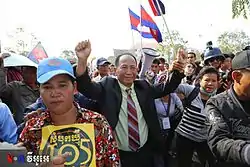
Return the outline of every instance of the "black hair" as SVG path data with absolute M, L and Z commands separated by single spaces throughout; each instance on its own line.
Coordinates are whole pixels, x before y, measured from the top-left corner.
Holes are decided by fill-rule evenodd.
M 70 79 L 70 80 L 72 83 L 73 85 L 76 81 L 76 79 L 70 76 L 69 75 Z
M 166 60 L 165 59 L 161 57 L 160 59 L 159 57 L 159 60 L 161 64 L 165 64 Z
M 195 59 L 196 58 L 196 54 L 193 52 L 188 52 L 188 54 L 190 54 L 194 55 Z
M 219 73 L 217 69 L 211 66 L 204 66 L 200 71 L 197 76 L 196 79 L 197 80 L 201 80 L 205 74 L 212 74 L 210 73 L 215 74 L 217 75 L 218 82 L 220 78 L 220 77 Z
M 115 66 L 118 67 L 119 66 L 119 62 L 121 57 L 126 55 L 131 56 L 135 61 L 137 65 L 137 60 L 135 56 L 133 54 L 129 53 L 124 53 L 119 55 L 118 55 L 115 60 Z
M 231 53 L 228 53 L 224 54 L 225 59 L 226 58 L 230 58 L 233 59 L 235 56 L 235 54 Z
M 153 64 L 158 64 L 159 65 L 160 64 L 160 60 L 156 58 L 155 58 L 152 63 Z

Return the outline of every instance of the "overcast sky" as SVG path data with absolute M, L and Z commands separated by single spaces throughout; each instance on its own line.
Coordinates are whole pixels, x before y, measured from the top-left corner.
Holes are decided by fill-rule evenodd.
M 63 49 L 73 49 L 77 42 L 88 38 L 92 41 L 93 50 L 92 54 L 97 57 L 113 55 L 113 48 L 122 49 L 129 49 L 133 44 L 133 42 L 140 42 L 140 35 L 134 31 L 133 36 L 133 41 L 129 23 L 128 7 L 138 13 L 140 3 L 144 5 L 146 9 L 150 12 L 147 0 L 63 0 L 59 1 L 51 0 L 0 0 L 0 4 L 1 8 L 0 13 L 1 20 L 0 29 L 0 38 L 4 44 L 6 40 L 6 32 L 14 29 L 20 25 L 29 31 L 35 33 L 41 41 L 50 56 L 58 56 Z M 250 21 L 240 19 L 232 20 L 231 7 L 231 1 L 227 0 L 164 0 L 167 14 L 165 16 L 170 30 L 178 30 L 184 38 L 189 41 L 189 46 L 195 48 L 200 49 L 204 48 L 206 41 L 211 40 L 215 41 L 218 35 L 224 31 L 245 30 L 250 36 Z M 153 19 L 155 19 L 161 30 L 163 29 L 163 22 L 161 16 Z M 146 39 L 142 42 L 148 42 Z

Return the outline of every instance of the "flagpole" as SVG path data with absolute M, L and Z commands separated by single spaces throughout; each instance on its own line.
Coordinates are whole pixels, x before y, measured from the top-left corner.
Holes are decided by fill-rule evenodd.
M 132 47 L 134 50 L 135 45 L 134 38 L 133 30 L 131 28 L 132 41 Z
M 141 42 L 140 40 L 140 48 L 141 46 L 140 51 L 141 53 L 142 51 L 143 45 L 142 32 L 142 9 L 141 11 L 142 0 L 140 0 L 140 34 L 141 40 L 140 38 Z
M 160 12 L 160 14 L 163 20 L 166 27 L 167 31 L 169 35 L 170 41 L 173 49 L 174 51 L 174 43 L 169 29 L 165 18 L 161 9 L 160 4 L 159 6 L 159 2 L 160 1 L 156 0 L 156 3 L 158 8 Z M 175 54 L 174 52 L 174 56 L 175 58 Z
M 143 62 L 142 63 L 143 59 L 143 50 L 142 52 L 143 48 L 142 50 L 143 46 L 142 31 L 142 26 L 143 28 L 142 23 L 142 9 L 141 11 L 142 7 L 141 9 L 142 4 L 142 0 L 140 0 L 140 8 L 139 6 L 140 10 L 140 52 L 139 50 L 140 55 L 138 64 L 138 68 L 141 63 L 141 66 L 139 70 L 141 71 L 139 72 L 139 74 L 140 72 L 139 77 L 142 71 L 141 70 L 142 70 L 142 66 Z

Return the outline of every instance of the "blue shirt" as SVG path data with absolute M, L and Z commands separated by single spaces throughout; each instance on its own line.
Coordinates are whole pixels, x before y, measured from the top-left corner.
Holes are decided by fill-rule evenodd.
M 15 144 L 17 141 L 17 126 L 15 122 L 11 112 L 7 105 L 3 103 L 0 103 L 0 136 L 0 140 L 2 140 L 2 141 Z

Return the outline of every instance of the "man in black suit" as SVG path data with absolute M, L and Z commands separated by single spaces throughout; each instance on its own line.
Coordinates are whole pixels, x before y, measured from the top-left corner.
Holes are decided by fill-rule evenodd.
M 117 78 L 111 77 L 105 77 L 98 83 L 92 83 L 87 71 L 87 60 L 91 51 L 91 46 L 89 41 L 85 41 L 78 44 L 75 49 L 78 57 L 78 64 L 76 70 L 78 89 L 79 91 L 89 98 L 97 100 L 100 106 L 101 113 L 105 116 L 115 133 L 120 153 L 122 167 L 154 167 L 154 158 L 160 151 L 163 146 L 162 142 L 162 138 L 160 134 L 160 128 L 154 103 L 154 99 L 162 97 L 174 91 L 178 86 L 184 76 L 183 71 L 184 67 L 183 60 L 178 62 L 176 60 L 173 65 L 173 69 L 166 84 L 150 85 L 146 80 L 136 80 L 137 72 L 137 62 L 135 57 L 131 54 L 124 54 L 117 57 L 115 64 L 117 68 L 116 72 Z M 178 58 L 184 58 L 186 54 L 180 54 Z

